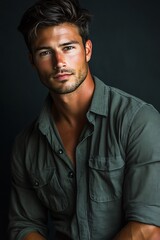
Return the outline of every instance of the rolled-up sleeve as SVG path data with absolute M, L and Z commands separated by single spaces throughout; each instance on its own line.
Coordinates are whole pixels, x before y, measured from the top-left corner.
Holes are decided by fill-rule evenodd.
M 47 209 L 42 205 L 40 201 L 37 197 L 33 188 L 27 176 L 25 169 L 24 158 L 25 160 L 25 152 L 23 144 L 23 140 L 22 143 L 20 140 L 15 142 L 13 149 L 12 157 L 11 162 L 11 171 L 12 175 L 11 184 L 11 195 L 10 199 L 9 220 L 9 240 L 22 240 L 26 234 L 30 232 L 37 231 L 45 237 L 47 236 L 47 221 L 48 217 Z
M 124 188 L 124 207 L 126 216 L 126 221 L 137 221 L 158 226 L 160 226 L 160 115 L 151 105 L 145 105 L 133 116 L 128 135 L 127 146 L 126 171 L 125 175 Z

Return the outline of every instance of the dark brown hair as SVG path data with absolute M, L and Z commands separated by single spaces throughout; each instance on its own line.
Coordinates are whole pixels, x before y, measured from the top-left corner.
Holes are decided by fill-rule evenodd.
M 87 9 L 82 9 L 79 4 L 79 3 L 74 0 L 39 0 L 25 12 L 18 27 L 18 29 L 23 35 L 28 48 L 31 52 L 31 43 L 33 39 L 37 36 L 37 29 L 49 26 L 54 26 L 67 22 L 74 24 L 78 27 L 80 35 L 84 44 L 88 40 L 89 30 L 88 26 L 91 16 Z

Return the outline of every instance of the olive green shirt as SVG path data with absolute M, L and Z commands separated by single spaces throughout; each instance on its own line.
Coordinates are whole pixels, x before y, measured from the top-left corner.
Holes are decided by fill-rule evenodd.
M 107 86 L 94 76 L 95 86 L 95 90 L 90 107 L 86 115 L 88 122 L 81 135 L 76 150 L 76 167 L 73 166 L 65 151 L 50 111 L 51 100 L 48 96 L 40 115 L 36 121 L 26 129 L 16 138 L 13 150 L 12 163 L 12 185 L 9 232 L 10 232 L 10 240 L 21 240 L 28 233 L 32 231 L 38 231 L 47 238 L 47 229 L 48 209 L 52 217 L 53 223 L 56 230 L 65 234 L 75 240 L 111 240 L 128 221 L 137 221 L 158 226 L 160 225 L 160 115 L 154 107 L 137 98 L 117 89 Z

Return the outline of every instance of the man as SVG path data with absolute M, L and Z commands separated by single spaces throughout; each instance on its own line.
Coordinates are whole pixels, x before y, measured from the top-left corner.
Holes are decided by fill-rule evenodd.
M 90 18 L 89 13 L 72 0 L 52 0 L 48 1 L 40 0 L 27 10 L 20 23 L 19 30 L 23 33 L 29 52 L 31 62 L 38 73 L 41 81 L 50 91 L 39 117 L 16 138 L 13 150 L 12 163 L 12 185 L 9 232 L 11 240 L 47 240 L 47 229 L 48 211 L 50 214 L 57 234 L 55 239 L 94 240 L 160 240 L 160 183 L 159 179 L 160 165 L 160 115 L 152 106 L 132 96 L 117 89 L 107 86 L 97 78 L 91 74 L 88 64 L 92 53 L 92 44 L 88 37 L 88 22 Z

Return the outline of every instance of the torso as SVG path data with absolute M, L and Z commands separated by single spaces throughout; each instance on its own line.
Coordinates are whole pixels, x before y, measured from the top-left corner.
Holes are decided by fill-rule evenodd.
M 66 152 L 66 153 L 75 167 L 76 163 L 76 147 L 78 144 L 81 133 L 84 127 L 85 123 L 82 123 L 82 121 L 78 121 L 80 122 L 74 126 L 75 127 L 67 125 L 69 124 L 63 123 L 65 124 L 59 123 L 56 124 L 56 125 L 60 136 L 64 147 Z

